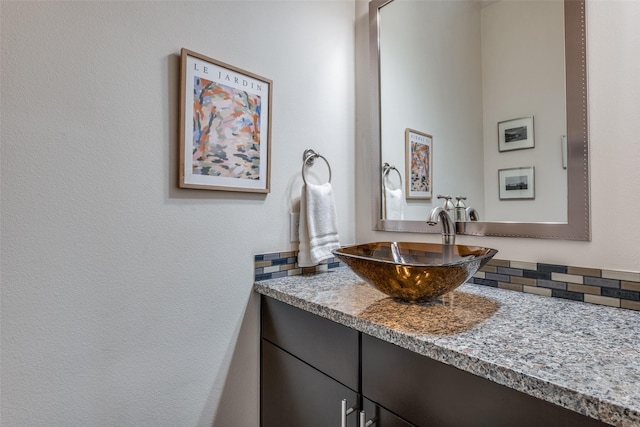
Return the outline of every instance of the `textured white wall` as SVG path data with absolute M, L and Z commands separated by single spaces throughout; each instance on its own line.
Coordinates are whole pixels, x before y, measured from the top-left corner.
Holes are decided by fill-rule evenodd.
M 562 135 L 566 135 L 566 118 L 564 50 L 564 5 L 562 1 L 498 1 L 482 9 L 482 61 L 484 132 L 484 185 L 485 207 L 484 218 L 492 221 L 567 222 L 567 173 L 562 167 L 560 146 Z M 534 115 L 535 139 L 535 148 L 505 152 L 498 152 L 497 122 Z M 535 169 L 535 200 L 499 200 L 498 170 L 532 165 Z
M 482 130 L 482 72 L 480 7 L 474 2 L 432 2 L 396 1 L 381 10 L 381 97 L 381 137 L 382 141 L 381 160 L 395 166 L 401 171 L 406 192 L 405 151 L 404 129 L 410 128 L 433 136 L 433 198 L 429 200 L 405 200 L 404 219 L 423 220 L 427 211 L 444 203 L 436 198 L 437 194 L 468 197 L 468 203 L 484 214 L 484 197 L 477 197 L 483 193 L 483 165 L 481 160 L 483 155 Z M 390 182 L 397 185 L 398 177 L 392 172 Z M 441 165 L 452 165 L 448 169 Z
M 355 239 L 354 171 L 354 5 L 352 1 L 100 2 L 1 2 L 1 17 L 2 325 L 2 424 L 16 426 L 46 425 L 51 426 L 258 426 L 258 301 L 252 292 L 254 254 L 289 249 L 288 212 L 300 186 L 301 154 L 306 147 L 316 148 L 331 161 L 342 242 L 351 243 Z M 257 195 L 177 189 L 177 174 L 179 53 L 181 46 L 273 79 L 272 194 Z
M 640 234 L 634 222 L 635 213 L 640 211 L 640 192 L 637 187 L 640 180 L 640 145 L 638 138 L 640 134 L 640 86 L 637 79 L 640 74 L 640 58 L 637 54 L 637 48 L 640 44 L 640 2 L 611 0 L 601 1 L 587 0 L 587 38 L 590 139 L 592 242 L 575 242 L 537 239 L 495 238 L 462 236 L 457 239 L 460 243 L 483 245 L 496 248 L 500 251 L 497 257 L 525 261 L 555 263 L 578 266 L 640 271 Z M 368 144 L 370 130 L 366 120 L 369 114 L 369 95 L 363 82 L 368 76 L 368 50 L 366 20 L 367 7 L 357 2 L 356 15 L 357 28 L 356 35 L 358 65 L 357 69 L 358 119 L 357 151 L 359 159 L 370 155 Z M 357 222 L 357 238 L 359 242 L 379 240 L 440 241 L 440 235 L 425 235 L 372 232 L 370 220 Z M 362 160 L 358 165 L 357 188 L 358 192 L 357 217 L 370 219 L 370 165 Z

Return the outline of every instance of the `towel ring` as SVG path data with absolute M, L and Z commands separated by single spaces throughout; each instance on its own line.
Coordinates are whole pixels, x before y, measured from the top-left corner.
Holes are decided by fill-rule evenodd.
M 399 188 L 402 188 L 402 176 L 399 170 L 394 166 L 389 165 L 386 161 L 383 165 L 382 170 L 383 171 L 382 176 L 382 181 L 383 187 L 387 188 L 386 187 L 386 185 L 384 181 L 384 178 L 388 176 L 388 175 L 391 170 L 395 170 L 398 174 L 400 182 L 400 184 Z
M 316 158 L 322 158 L 327 165 L 329 173 L 329 178 L 328 182 L 331 183 L 332 171 L 329 163 L 325 157 L 316 152 L 312 149 L 306 149 L 303 154 L 302 177 L 305 184 L 308 184 L 305 175 L 305 166 L 313 166 Z

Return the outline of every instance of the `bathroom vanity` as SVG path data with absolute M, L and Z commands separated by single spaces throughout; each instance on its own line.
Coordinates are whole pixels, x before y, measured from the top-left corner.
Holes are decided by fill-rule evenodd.
M 347 268 L 339 268 L 331 272 L 310 276 L 297 276 L 255 282 L 255 290 L 261 294 L 261 423 L 262 427 L 279 426 L 368 426 L 555 426 L 640 425 L 640 313 L 466 284 L 436 302 L 419 304 L 397 302 L 364 283 Z

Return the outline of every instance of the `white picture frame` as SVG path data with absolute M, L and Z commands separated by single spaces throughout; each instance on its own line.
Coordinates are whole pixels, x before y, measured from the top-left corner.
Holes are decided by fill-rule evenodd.
M 533 166 L 502 169 L 498 170 L 499 193 L 499 200 L 518 200 L 535 199 L 535 174 Z

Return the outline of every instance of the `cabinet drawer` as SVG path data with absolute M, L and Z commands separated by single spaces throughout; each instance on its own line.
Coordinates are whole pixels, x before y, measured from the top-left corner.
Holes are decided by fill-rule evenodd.
M 475 427 L 484 426 L 497 427 L 502 426 L 537 427 L 541 426 L 586 427 L 604 427 L 604 423 L 509 388 L 375 338 L 362 334 L 362 391 L 363 395 L 418 426 L 471 426 Z
M 262 296 L 262 337 L 354 390 L 358 390 L 359 354 L 359 337 L 357 331 L 268 297 Z
M 318 427 L 341 426 L 341 408 L 343 399 L 347 399 L 347 407 L 355 407 L 359 397 L 357 393 L 301 361 L 267 341 L 262 339 L 261 427 Z M 358 411 L 354 411 L 346 417 L 348 427 L 357 427 Z

